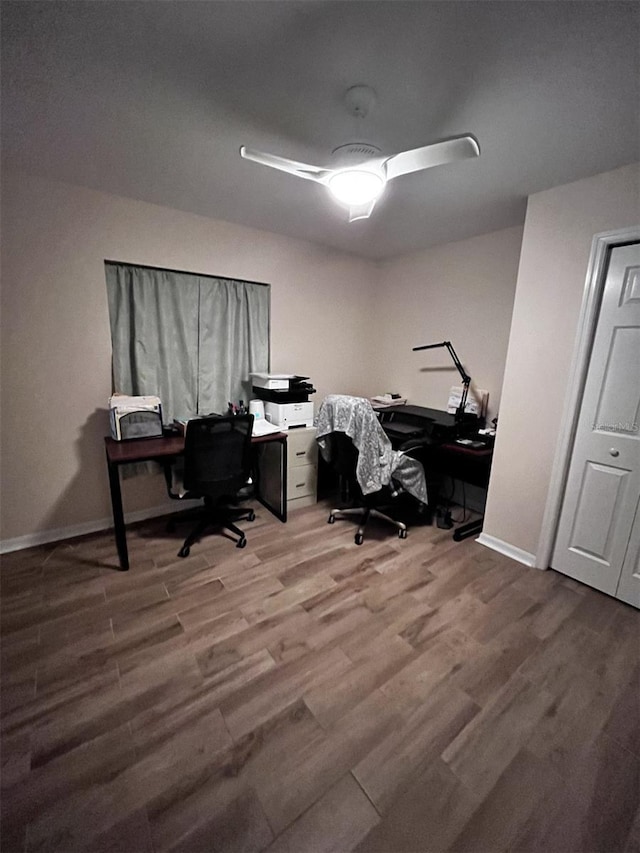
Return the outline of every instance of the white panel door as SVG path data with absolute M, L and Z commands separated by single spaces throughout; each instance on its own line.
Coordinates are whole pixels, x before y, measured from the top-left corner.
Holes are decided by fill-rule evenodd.
M 628 553 L 640 492 L 640 244 L 613 248 L 610 258 L 570 465 L 565 493 L 551 565 L 559 571 L 614 596 L 622 580 L 623 565 Z M 632 588 L 634 571 L 630 569 Z

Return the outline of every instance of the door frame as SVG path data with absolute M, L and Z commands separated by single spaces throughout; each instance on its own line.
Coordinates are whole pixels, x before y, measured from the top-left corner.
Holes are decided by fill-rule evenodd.
M 592 348 L 596 330 L 610 252 L 615 247 L 640 241 L 640 225 L 627 228 L 596 234 L 592 242 L 578 324 L 578 329 L 570 368 L 568 385 L 551 474 L 544 515 L 535 558 L 535 568 L 547 569 L 553 552 L 564 494 L 583 397 Z

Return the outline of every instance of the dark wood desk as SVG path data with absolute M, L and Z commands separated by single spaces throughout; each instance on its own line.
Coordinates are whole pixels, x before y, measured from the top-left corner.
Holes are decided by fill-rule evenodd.
M 432 457 L 440 478 L 447 476 L 485 489 L 488 487 L 493 453 L 493 447 L 475 449 L 452 443 L 445 443 L 437 447 Z M 472 535 L 479 534 L 482 530 L 484 515 L 480 518 L 457 527 L 453 534 L 454 541 L 459 541 Z
M 172 458 L 180 456 L 184 450 L 184 435 L 172 435 L 160 437 L 117 441 L 109 437 L 105 437 L 105 444 L 115 536 L 120 566 L 122 570 L 129 570 L 129 563 L 119 469 L 122 465 L 140 462 L 153 461 L 163 464 L 170 464 Z M 287 437 L 286 433 L 275 433 L 265 436 L 252 437 L 252 445 L 270 447 L 278 446 L 280 453 L 280 507 L 275 507 L 266 501 L 260 488 L 261 453 L 257 453 L 257 499 L 284 523 L 287 517 Z
M 473 448 L 455 443 L 456 437 L 468 436 L 473 437 L 479 427 L 484 425 L 484 420 L 467 414 L 462 424 L 457 423 L 455 416 L 446 412 L 419 406 L 405 405 L 388 407 L 378 410 L 380 422 L 395 449 L 411 449 L 411 455 L 422 463 L 426 474 L 429 505 L 432 509 L 437 508 L 441 494 L 443 481 L 446 476 L 486 489 L 488 485 L 494 448 L 490 440 L 483 448 Z M 484 517 L 457 527 L 452 537 L 458 541 L 481 531 Z
M 432 514 L 439 507 L 442 495 L 444 479 L 448 477 L 455 480 L 459 480 L 484 489 L 488 487 L 493 454 L 493 448 L 491 442 L 480 448 L 472 448 L 449 441 L 442 442 L 427 439 L 424 443 L 420 443 L 411 450 L 411 455 L 423 464 L 427 481 L 428 504 Z M 482 531 L 483 517 L 457 527 L 453 534 L 454 540 L 458 541 Z

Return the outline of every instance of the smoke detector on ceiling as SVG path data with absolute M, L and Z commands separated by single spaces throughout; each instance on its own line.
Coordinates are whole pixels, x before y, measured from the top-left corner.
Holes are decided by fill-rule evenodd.
M 376 93 L 371 87 L 364 85 L 357 85 L 348 89 L 345 94 L 344 99 L 345 104 L 350 114 L 358 118 L 365 118 L 376 103 Z

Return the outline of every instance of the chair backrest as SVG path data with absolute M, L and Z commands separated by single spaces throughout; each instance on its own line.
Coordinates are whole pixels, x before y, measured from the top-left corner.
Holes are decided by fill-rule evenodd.
M 327 435 L 327 446 L 330 467 L 339 475 L 347 481 L 355 495 L 361 497 L 362 493 L 357 480 L 358 450 L 349 436 L 343 432 L 334 432 Z
M 251 442 L 253 414 L 230 416 L 215 416 L 190 420 L 187 425 L 185 438 L 184 461 L 184 484 L 187 491 L 211 497 L 234 494 L 248 481 L 251 469 Z
M 340 455 L 343 476 L 352 477 L 347 471 L 355 455 L 355 478 L 361 488 L 367 495 L 382 490 L 384 486 L 390 483 L 393 463 L 395 459 L 391 444 L 380 424 L 375 412 L 367 399 L 348 395 L 330 395 L 323 400 L 316 418 L 317 429 L 316 438 L 324 459 L 332 466 L 334 440 L 330 437 L 334 434 L 346 434 L 347 439 L 351 441 L 355 449 L 349 452 L 341 439 L 336 439 L 336 450 Z M 352 454 L 345 458 L 346 453 Z

